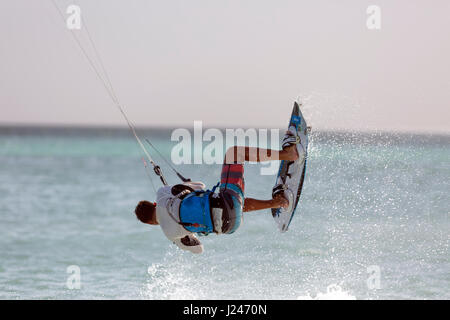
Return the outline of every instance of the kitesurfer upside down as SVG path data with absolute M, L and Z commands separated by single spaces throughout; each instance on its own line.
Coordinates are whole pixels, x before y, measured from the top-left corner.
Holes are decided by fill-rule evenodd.
M 280 192 L 270 200 L 262 200 L 250 198 L 244 198 L 244 168 L 243 164 L 245 161 L 258 162 L 274 161 L 279 160 L 295 161 L 298 157 L 295 138 L 288 132 L 283 141 L 283 150 L 272 150 L 257 148 L 236 146 L 228 149 L 226 153 L 220 181 L 220 189 L 218 193 L 214 192 L 216 187 L 211 191 L 205 189 L 205 185 L 201 182 L 187 182 L 173 186 L 164 186 L 158 190 L 156 204 L 148 201 L 140 201 L 135 210 L 135 214 L 141 222 L 151 225 L 160 225 L 167 238 L 182 249 L 197 253 L 203 253 L 203 246 L 194 233 L 205 234 L 213 233 L 220 234 L 231 234 L 240 226 L 243 212 L 247 212 L 273 208 L 287 207 L 289 203 Z

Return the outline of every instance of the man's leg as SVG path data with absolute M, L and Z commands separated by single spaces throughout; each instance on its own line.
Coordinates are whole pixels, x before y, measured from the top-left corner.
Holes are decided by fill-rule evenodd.
M 295 145 L 292 145 L 281 150 L 275 150 L 258 148 L 254 147 L 240 146 L 235 146 L 228 149 L 225 156 L 225 164 L 245 163 L 245 161 L 254 162 L 260 162 L 280 160 L 294 161 L 298 159 L 298 155 L 297 150 Z
M 261 200 L 250 198 L 245 198 L 244 204 L 243 211 L 246 212 L 261 210 L 267 209 L 284 207 L 288 207 L 289 203 L 288 200 L 279 194 L 272 199 L 270 200 Z
M 255 162 L 259 162 L 280 160 L 295 161 L 298 157 L 296 146 L 292 145 L 280 150 L 275 150 L 241 146 L 235 146 L 228 149 L 225 156 L 224 166 L 230 165 L 238 163 L 242 164 L 246 161 Z M 278 208 L 282 207 L 287 208 L 289 204 L 288 200 L 279 194 L 270 200 L 261 200 L 250 198 L 245 198 L 243 209 L 244 212 L 254 211 L 273 208 Z

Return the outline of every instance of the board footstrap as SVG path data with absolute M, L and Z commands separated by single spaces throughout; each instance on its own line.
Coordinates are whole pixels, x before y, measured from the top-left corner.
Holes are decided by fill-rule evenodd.
M 272 189 L 272 197 L 273 197 L 278 194 L 278 193 L 283 192 L 287 189 L 287 186 L 283 184 L 280 184 L 276 186 Z
M 289 131 L 285 134 L 285 135 L 282 141 L 282 147 L 283 149 L 287 147 L 295 144 L 299 144 L 301 141 L 300 142 L 300 137 L 296 135 Z

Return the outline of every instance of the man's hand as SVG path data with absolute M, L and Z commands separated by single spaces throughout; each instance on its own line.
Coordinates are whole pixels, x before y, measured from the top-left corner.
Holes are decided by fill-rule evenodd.
M 181 239 L 181 243 L 182 243 L 186 246 L 196 246 L 201 245 L 200 241 L 197 239 L 193 237 L 186 236 L 182 238 Z
M 289 207 L 289 202 L 281 193 L 277 193 L 279 194 L 276 194 L 272 201 L 273 201 L 274 205 L 273 209 L 274 208 L 285 208 L 285 209 Z
M 191 252 L 195 254 L 200 254 L 204 251 L 203 246 L 199 240 L 195 237 L 196 236 L 192 234 L 182 238 L 174 239 L 173 242 L 180 248 Z

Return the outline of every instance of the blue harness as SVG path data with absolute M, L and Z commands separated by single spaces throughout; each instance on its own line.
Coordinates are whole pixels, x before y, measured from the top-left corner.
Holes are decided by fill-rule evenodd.
M 206 235 L 215 231 L 213 226 L 210 203 L 210 198 L 219 184 L 217 184 L 212 190 L 200 191 L 196 191 L 192 192 L 185 197 L 180 204 L 179 213 L 180 221 L 184 228 L 189 231 L 195 233 L 200 233 Z

